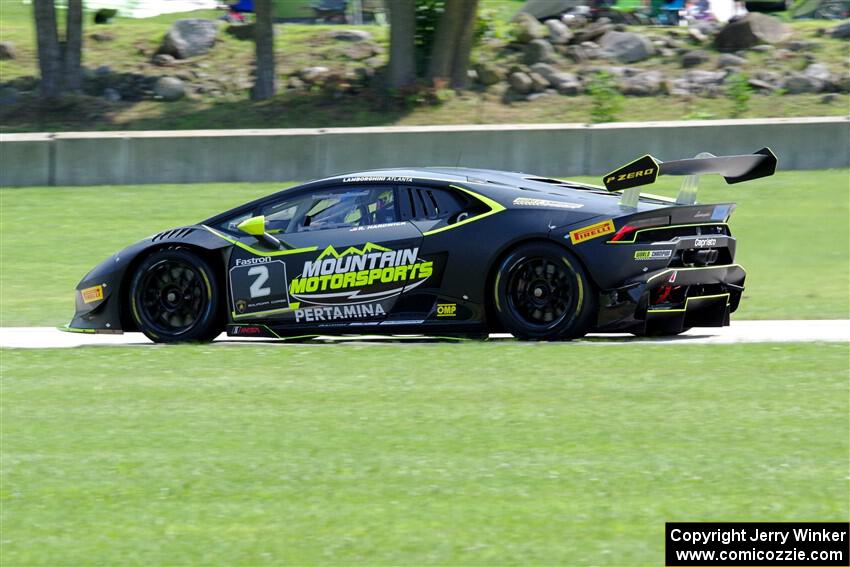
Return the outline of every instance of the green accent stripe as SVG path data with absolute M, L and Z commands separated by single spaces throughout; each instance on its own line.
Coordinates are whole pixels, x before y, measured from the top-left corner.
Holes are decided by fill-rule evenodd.
M 96 329 L 82 328 L 76 328 L 69 325 L 62 326 L 56 327 L 59 331 L 75 333 L 81 333 L 94 334 L 98 331 Z
M 239 319 L 243 319 L 251 317 L 263 317 L 290 312 L 296 309 L 300 306 L 300 303 L 292 303 L 289 307 L 257 312 L 238 314 L 235 312 L 231 313 L 234 320 Z
M 230 237 L 206 225 L 201 225 L 213 234 L 225 240 L 230 243 L 258 256 L 278 256 L 317 251 L 318 247 L 316 246 L 294 249 L 274 251 L 264 251 L 256 249 L 243 243 L 236 239 Z
M 480 201 L 489 207 L 490 211 L 476 216 L 465 219 L 451 225 L 425 232 L 422 236 L 428 236 L 459 227 L 469 223 L 484 219 L 484 218 L 505 210 L 505 207 L 499 203 L 489 198 L 462 187 L 455 185 L 449 185 L 453 188 L 464 192 Z

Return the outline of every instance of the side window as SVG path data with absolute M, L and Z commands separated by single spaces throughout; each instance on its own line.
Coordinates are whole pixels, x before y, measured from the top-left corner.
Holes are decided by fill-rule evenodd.
M 426 187 L 401 187 L 399 196 L 400 208 L 400 216 L 402 220 L 443 220 L 449 225 L 479 213 L 482 206 L 466 196 L 450 190 Z
M 361 226 L 393 222 L 397 219 L 394 190 L 390 187 L 376 187 L 363 186 L 353 187 L 322 189 L 310 194 L 297 196 L 267 205 L 258 212 L 266 217 L 266 230 L 271 233 L 289 233 Z
M 365 187 L 352 187 L 339 190 L 324 191 L 313 195 L 303 215 L 297 219 L 295 230 L 300 232 L 336 228 L 343 228 L 395 222 L 397 218 L 395 203 L 395 193 L 392 187 Z
M 266 221 L 266 231 L 272 234 L 304 232 L 328 229 L 353 227 L 396 222 L 398 216 L 394 188 L 385 186 L 349 186 L 338 188 L 320 189 L 313 193 L 295 196 L 265 205 L 258 211 L 250 211 L 220 223 L 218 227 L 234 232 L 238 232 L 238 224 L 256 214 L 264 216 Z

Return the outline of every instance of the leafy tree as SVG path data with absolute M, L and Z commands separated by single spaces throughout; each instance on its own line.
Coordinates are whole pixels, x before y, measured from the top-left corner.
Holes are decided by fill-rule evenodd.
M 447 84 L 455 88 L 464 88 L 467 83 L 467 72 L 472 48 L 476 38 L 478 0 L 391 0 L 390 13 L 391 33 L 389 86 L 396 88 L 412 84 L 416 78 L 424 78 L 432 82 Z
M 256 18 L 255 29 L 256 71 L 255 82 L 252 92 L 252 98 L 259 100 L 274 97 L 276 87 L 274 48 L 273 9 L 271 0 L 255 0 L 254 5 Z
M 54 99 L 64 92 L 80 91 L 82 83 L 81 62 L 82 40 L 82 0 L 68 0 L 66 19 L 66 27 L 64 39 L 59 38 L 54 0 L 33 0 L 33 11 L 35 22 L 39 65 L 41 76 L 40 93 L 43 98 Z
M 417 78 L 415 54 L 416 28 L 416 0 L 392 0 L 389 6 L 390 14 L 390 50 L 389 73 L 389 87 L 394 88 L 402 88 L 413 84 Z
M 453 88 L 465 88 L 467 81 L 467 72 L 475 29 L 478 0 L 445 0 L 444 10 L 439 22 L 432 47 L 431 56 L 428 72 L 428 78 L 433 81 L 445 80 L 449 82 Z

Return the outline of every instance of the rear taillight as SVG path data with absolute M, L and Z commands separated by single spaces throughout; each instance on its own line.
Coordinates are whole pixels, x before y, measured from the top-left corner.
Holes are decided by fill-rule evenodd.
M 670 224 L 670 216 L 664 216 L 662 217 L 655 217 L 631 220 L 619 229 L 609 241 L 610 242 L 616 242 L 626 240 L 632 234 L 641 229 L 665 226 Z

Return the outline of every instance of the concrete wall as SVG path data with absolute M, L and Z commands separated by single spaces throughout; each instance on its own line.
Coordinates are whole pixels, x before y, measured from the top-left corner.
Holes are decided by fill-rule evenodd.
M 768 145 L 778 155 L 780 169 L 818 169 L 850 166 L 850 118 L 817 118 L 631 123 L 594 125 L 572 124 L 343 128 L 324 129 L 112 132 L 0 135 L 0 186 L 80 185 L 305 180 L 351 171 L 385 167 L 443 165 L 519 170 L 541 175 L 601 175 L 647 152 L 662 160 L 690 157 L 702 151 L 721 154 L 749 153 Z

